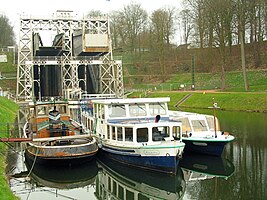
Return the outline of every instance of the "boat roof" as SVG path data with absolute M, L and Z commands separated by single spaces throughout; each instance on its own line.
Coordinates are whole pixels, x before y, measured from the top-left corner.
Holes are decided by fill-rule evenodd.
M 194 119 L 195 118 L 197 118 L 201 119 L 199 118 L 209 117 L 213 117 L 213 115 L 207 114 L 202 114 L 189 112 L 179 111 L 169 111 L 170 116 L 173 117 L 183 118 L 186 117 Z
M 162 97 L 158 98 L 125 98 L 107 99 L 100 99 L 92 100 L 93 103 L 104 104 L 124 104 L 141 103 L 165 103 L 170 101 L 170 97 Z

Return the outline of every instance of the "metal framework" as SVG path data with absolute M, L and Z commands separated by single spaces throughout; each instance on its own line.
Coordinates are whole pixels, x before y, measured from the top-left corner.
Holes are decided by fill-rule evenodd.
M 98 65 L 100 73 L 99 83 L 100 93 L 105 94 L 109 93 L 111 94 L 115 94 L 120 97 L 123 95 L 123 87 L 122 64 L 121 60 L 113 60 L 111 49 L 111 41 L 109 41 L 110 49 L 104 56 L 96 57 L 86 57 L 76 58 L 73 56 L 72 37 L 74 31 L 85 31 L 91 34 L 110 34 L 109 27 L 108 18 L 84 18 L 79 20 L 74 18 L 71 11 L 60 11 L 48 19 L 27 17 L 25 16 L 21 17 L 20 22 L 20 33 L 19 38 L 18 59 L 17 82 L 17 102 L 24 101 L 33 100 L 34 96 L 34 82 L 37 82 L 40 91 L 40 78 L 34 81 L 33 70 L 33 66 L 38 66 L 39 72 L 40 74 L 40 66 L 51 65 L 55 65 L 61 68 L 61 82 L 63 94 L 65 90 L 79 90 L 79 82 L 86 82 L 86 78 L 79 79 L 78 74 L 78 68 L 82 65 Z M 33 42 L 33 34 L 42 30 L 48 30 L 57 31 L 57 33 L 64 33 L 63 40 L 63 49 L 65 53 L 59 57 L 50 57 L 46 56 L 34 57 Z

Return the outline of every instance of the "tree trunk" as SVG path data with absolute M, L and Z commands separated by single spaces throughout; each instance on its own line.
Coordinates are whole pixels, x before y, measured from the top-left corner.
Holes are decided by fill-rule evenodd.
M 246 72 L 245 56 L 244 41 L 243 31 L 241 28 L 240 33 L 241 49 L 241 56 L 242 68 L 243 76 L 245 91 L 248 91 L 249 90 L 249 86 Z

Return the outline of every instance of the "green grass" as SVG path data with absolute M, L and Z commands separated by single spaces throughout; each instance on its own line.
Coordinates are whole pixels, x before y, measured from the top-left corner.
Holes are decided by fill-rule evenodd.
M 0 117 L 1 121 L 0 128 L 0 137 L 7 137 L 8 135 L 7 130 L 6 123 L 13 123 L 15 119 L 17 112 L 18 107 L 15 103 L 10 101 L 6 98 L 0 97 Z M 7 146 L 3 143 L 0 143 L 0 153 L 1 151 L 0 158 L 0 193 L 1 199 L 9 200 L 18 199 L 11 191 L 9 186 L 5 175 L 6 159 Z
M 186 90 L 190 90 L 192 83 L 192 73 L 181 73 L 174 75 L 163 83 L 159 83 L 143 84 L 142 83 L 138 84 L 135 81 L 134 89 L 144 89 L 153 91 L 156 89 L 157 91 L 176 90 L 181 90 L 180 85 L 184 85 Z M 221 85 L 220 84 L 221 82 L 220 77 L 220 73 L 213 74 L 211 73 L 195 73 L 195 90 L 220 90 Z M 248 81 L 250 89 L 249 92 L 267 92 L 267 69 L 263 70 L 252 70 L 247 72 Z M 239 92 L 245 92 L 244 85 L 243 75 L 241 71 L 236 72 L 227 72 L 225 76 L 226 84 L 226 89 L 220 91 Z
M 8 55 L 7 56 L 7 62 L 5 63 L 0 62 L 0 72 L 9 73 L 16 73 L 16 65 L 13 64 L 13 59 L 14 55 L 13 52 L 4 52 L 0 54 Z
M 255 93 L 205 93 L 192 92 L 191 91 L 192 96 L 178 106 L 182 109 L 185 108 L 194 108 L 207 109 L 213 105 L 213 101 L 217 103 L 221 110 L 239 111 L 262 112 L 267 112 L 267 94 Z M 191 92 L 152 92 L 146 95 L 148 97 L 165 97 L 169 96 L 171 100 L 169 104 L 169 109 L 177 109 L 175 106 L 179 100 L 183 98 L 183 97 Z M 142 97 L 145 96 L 136 93 L 134 95 L 137 97 Z

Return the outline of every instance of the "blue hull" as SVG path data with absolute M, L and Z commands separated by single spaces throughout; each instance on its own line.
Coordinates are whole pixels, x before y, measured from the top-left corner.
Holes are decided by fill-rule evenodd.
M 108 158 L 124 164 L 129 165 L 135 167 L 151 170 L 159 172 L 172 174 L 176 174 L 179 162 L 179 157 L 169 156 L 143 156 L 136 154 L 129 154 L 123 153 L 117 152 L 119 153 L 110 152 L 108 148 L 106 147 L 105 147 L 100 150 L 100 154 L 102 154 L 102 156 L 108 156 Z
M 186 144 L 184 150 L 185 153 L 189 153 L 190 152 L 204 154 L 216 156 L 221 156 L 221 155 L 223 152 L 225 145 L 229 142 L 220 142 L 198 141 L 184 140 L 182 141 Z

